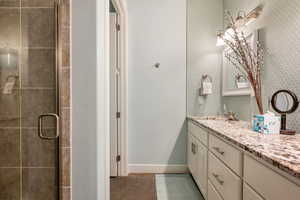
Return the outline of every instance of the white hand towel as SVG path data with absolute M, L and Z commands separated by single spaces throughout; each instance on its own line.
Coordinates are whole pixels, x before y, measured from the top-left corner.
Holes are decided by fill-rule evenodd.
M 202 87 L 202 94 L 205 95 L 212 94 L 212 83 L 210 82 L 203 82 Z

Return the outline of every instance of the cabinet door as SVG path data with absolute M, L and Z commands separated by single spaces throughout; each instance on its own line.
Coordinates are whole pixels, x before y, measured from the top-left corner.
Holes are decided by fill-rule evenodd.
M 246 155 L 244 158 L 244 181 L 246 182 L 265 199 L 270 200 L 300 200 L 300 187 L 287 179 L 281 175 L 278 174 L 261 163 L 257 161 L 251 157 Z
M 241 179 L 237 175 L 233 173 L 231 169 L 224 165 L 222 161 L 221 161 L 215 156 L 210 152 L 209 151 L 208 162 L 208 175 L 209 179 L 216 189 L 222 196 L 224 200 L 242 200 L 242 183 Z
M 243 198 L 243 200 L 264 200 L 254 191 L 245 183 L 244 183 Z
M 207 154 L 208 150 L 200 141 L 196 141 L 196 157 L 197 155 L 196 162 L 196 181 L 198 185 L 200 190 L 202 193 L 205 198 L 207 194 L 207 178 L 208 180 L 207 173 Z
M 208 183 L 208 193 L 207 200 L 223 200 L 223 199 L 218 193 L 214 187 L 210 182 L 209 180 Z
M 189 133 L 188 136 L 188 150 L 187 148 L 188 156 L 187 154 L 188 160 L 188 167 L 190 171 L 194 178 L 195 178 L 196 169 L 195 164 L 196 166 L 196 146 L 194 137 Z

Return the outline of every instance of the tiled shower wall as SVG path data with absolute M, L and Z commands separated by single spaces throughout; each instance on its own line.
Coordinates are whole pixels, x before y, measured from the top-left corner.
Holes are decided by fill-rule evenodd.
M 71 149 L 72 151 L 71 144 L 71 95 L 71 59 L 70 46 L 71 42 L 70 33 L 71 26 L 70 19 L 71 21 L 70 14 L 71 4 L 72 0 L 61 0 L 60 15 L 60 30 L 59 28 L 60 36 L 60 67 L 59 71 L 60 77 L 60 108 L 61 124 L 60 153 L 61 167 L 60 165 L 61 177 L 61 182 L 60 186 L 61 200 L 71 200 Z
M 54 11 L 53 6 L 54 0 L 0 0 L 0 48 L 2 49 L 6 46 L 12 49 L 17 58 L 12 68 L 0 69 L 0 87 L 1 91 L 0 102 L 0 200 L 19 200 L 56 199 L 55 192 L 55 142 L 38 139 L 37 131 L 37 115 L 55 111 L 55 75 L 54 60 L 55 50 Z M 70 159 L 71 149 L 71 133 L 70 116 L 71 111 L 70 86 L 71 81 L 70 72 L 70 4 L 69 0 L 61 0 L 62 4 L 60 8 L 60 49 L 59 53 L 60 59 L 60 65 L 59 70 L 61 131 L 60 148 L 60 169 L 61 173 L 60 182 L 61 199 L 66 200 L 71 199 L 71 163 Z M 14 89 L 11 94 L 3 95 L 2 91 L 8 74 L 17 76 Z M 53 127 L 49 126 L 46 132 L 52 133 Z

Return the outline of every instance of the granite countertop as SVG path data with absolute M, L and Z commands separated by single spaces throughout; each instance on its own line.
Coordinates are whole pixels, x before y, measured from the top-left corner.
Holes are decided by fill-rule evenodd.
M 266 135 L 255 132 L 250 129 L 250 123 L 243 121 L 227 121 L 223 119 L 211 117 L 207 118 L 191 117 L 187 117 L 191 120 L 208 129 L 212 131 L 217 135 L 250 153 L 264 160 L 274 166 L 280 169 L 297 178 L 300 178 L 300 133 L 293 136 L 282 135 L 278 134 L 270 135 Z

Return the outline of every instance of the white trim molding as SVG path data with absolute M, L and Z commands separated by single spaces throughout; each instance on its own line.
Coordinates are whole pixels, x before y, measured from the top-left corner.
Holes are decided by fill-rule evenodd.
M 97 147 L 97 189 L 97 199 L 110 200 L 110 184 L 109 180 L 110 174 L 110 135 L 109 128 L 110 122 L 109 115 L 110 117 L 109 106 L 110 102 L 109 95 L 110 94 L 109 87 L 110 70 L 109 63 L 109 43 L 110 39 L 109 32 L 109 0 L 96 0 L 96 22 L 97 28 L 96 33 L 97 43 L 97 83 L 96 87 L 97 93 L 97 139 L 96 143 Z
M 128 169 L 129 167 L 129 173 L 132 174 L 141 174 L 146 173 L 144 174 L 150 173 L 156 174 L 163 173 L 186 173 L 188 172 L 188 168 L 187 165 L 177 164 L 179 165 L 173 164 L 162 165 L 154 164 L 129 164 Z

